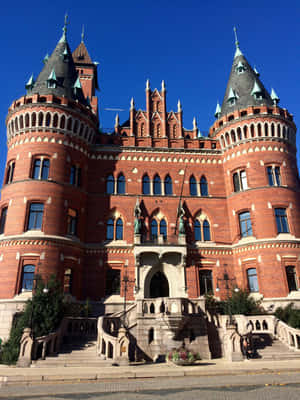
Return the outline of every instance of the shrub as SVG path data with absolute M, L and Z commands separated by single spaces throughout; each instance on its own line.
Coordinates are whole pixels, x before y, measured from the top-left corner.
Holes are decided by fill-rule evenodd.
M 260 302 L 252 298 L 247 290 L 239 290 L 238 292 L 232 291 L 230 297 L 226 300 L 218 302 L 217 308 L 219 313 L 228 315 L 229 314 L 241 314 L 248 315 L 261 314 L 262 312 L 260 305 Z
M 292 308 L 294 307 L 293 303 L 289 303 L 285 308 L 280 307 L 276 309 L 275 314 L 276 317 L 286 323 L 290 326 L 297 329 L 300 329 L 300 310 Z

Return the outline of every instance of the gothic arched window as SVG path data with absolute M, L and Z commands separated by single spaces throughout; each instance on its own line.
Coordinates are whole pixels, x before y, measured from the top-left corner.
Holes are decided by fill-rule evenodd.
M 119 175 L 117 179 L 117 193 L 120 194 L 124 194 L 125 192 L 125 178 L 123 174 L 122 173 L 120 174 Z
M 150 193 L 150 180 L 148 175 L 147 174 L 143 176 L 142 183 L 142 193 L 146 195 L 149 195 Z
M 208 186 L 206 178 L 203 175 L 200 180 L 200 192 L 201 196 L 208 196 Z
M 122 240 L 123 238 L 123 222 L 121 218 L 118 218 L 116 222 L 116 240 Z
M 151 222 L 151 238 L 152 240 L 156 240 L 158 236 L 158 227 L 157 222 L 154 218 Z
M 114 221 L 111 217 L 107 222 L 106 231 L 106 239 L 109 240 L 113 240 L 114 238 Z
M 203 237 L 204 241 L 209 241 L 211 240 L 210 229 L 210 225 L 208 221 L 206 220 L 204 220 L 203 225 Z
M 190 195 L 193 196 L 197 196 L 197 183 L 195 177 L 192 175 L 190 178 L 189 182 L 190 188 Z
M 114 182 L 114 177 L 111 173 L 110 176 L 109 174 L 106 180 L 106 193 L 109 194 L 114 194 L 114 186 L 115 180 Z
M 155 175 L 153 183 L 154 183 L 153 192 L 156 195 L 161 195 L 161 180 L 159 176 L 160 175 Z
M 201 225 L 199 220 L 195 220 L 194 225 L 194 240 L 196 241 L 200 241 L 202 240 L 201 229 Z
M 164 194 L 167 195 L 172 195 L 173 193 L 172 184 L 172 180 L 170 176 L 168 175 L 167 175 L 164 182 Z
M 162 235 L 165 241 L 167 238 L 167 224 L 165 220 L 166 219 L 162 219 L 160 222 L 160 235 Z

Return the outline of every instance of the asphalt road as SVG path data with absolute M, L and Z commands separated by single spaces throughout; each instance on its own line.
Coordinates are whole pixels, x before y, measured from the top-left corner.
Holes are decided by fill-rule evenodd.
M 97 383 L 87 383 L 59 384 L 28 386 L 4 386 L 0 388 L 0 399 L 15 400 L 91 400 L 147 400 L 154 399 L 175 400 L 197 400 L 201 399 L 218 400 L 261 400 L 278 399 L 293 400 L 300 399 L 300 374 L 290 373 L 278 374 L 254 374 L 230 376 L 189 377 L 153 379 L 140 379 L 112 381 Z

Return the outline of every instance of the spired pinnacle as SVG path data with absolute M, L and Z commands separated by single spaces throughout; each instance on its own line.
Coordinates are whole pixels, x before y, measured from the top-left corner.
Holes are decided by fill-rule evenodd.
M 64 27 L 62 28 L 63 32 L 63 34 L 59 42 L 59 43 L 66 42 L 66 36 L 68 21 L 68 16 L 66 12 L 64 20 Z
M 82 25 L 81 41 L 81 43 L 84 43 L 84 25 Z
M 237 35 L 237 31 L 236 27 L 233 28 L 235 37 L 235 42 L 236 50 L 234 58 L 238 57 L 239 56 L 243 55 L 239 47 L 239 43 Z

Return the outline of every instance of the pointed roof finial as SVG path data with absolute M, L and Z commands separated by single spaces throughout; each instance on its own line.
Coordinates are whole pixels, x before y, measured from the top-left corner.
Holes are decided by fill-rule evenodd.
M 66 12 L 64 20 L 64 26 L 62 30 L 63 30 L 63 34 L 59 42 L 61 43 L 62 42 L 66 42 L 66 36 L 68 21 L 68 15 Z
M 43 61 L 44 64 L 46 64 L 49 59 L 49 54 L 47 53 L 44 58 Z
M 221 113 L 221 108 L 219 102 L 218 100 L 214 116 L 218 119 L 220 117 Z
M 149 90 L 150 88 L 150 83 L 149 79 L 147 79 L 146 84 L 146 90 Z
M 197 124 L 196 117 L 194 117 L 193 120 L 193 128 L 194 130 L 197 129 Z
M 134 99 L 132 96 L 130 103 L 130 110 L 133 110 L 134 108 L 135 102 L 134 104 Z
M 81 41 L 83 44 L 84 40 L 84 25 L 82 25 Z
M 117 112 L 115 119 L 115 127 L 118 127 L 119 125 L 119 116 Z
M 177 106 L 178 112 L 181 112 L 182 110 L 181 103 L 179 99 L 178 102 Z
M 236 50 L 234 58 L 239 56 L 243 55 L 239 47 L 239 43 L 237 35 L 237 30 L 235 26 L 234 25 L 233 31 L 234 29 L 235 41 Z
M 35 83 L 33 74 L 32 74 L 25 86 L 26 90 L 31 90 L 33 88 L 34 84 Z
M 161 85 L 161 90 L 164 91 L 165 91 L 166 87 L 165 89 L 165 82 L 166 81 L 162 80 Z
M 276 106 L 279 102 L 280 100 L 276 93 L 274 89 L 272 87 L 271 94 L 271 99 L 273 100 L 273 104 Z

